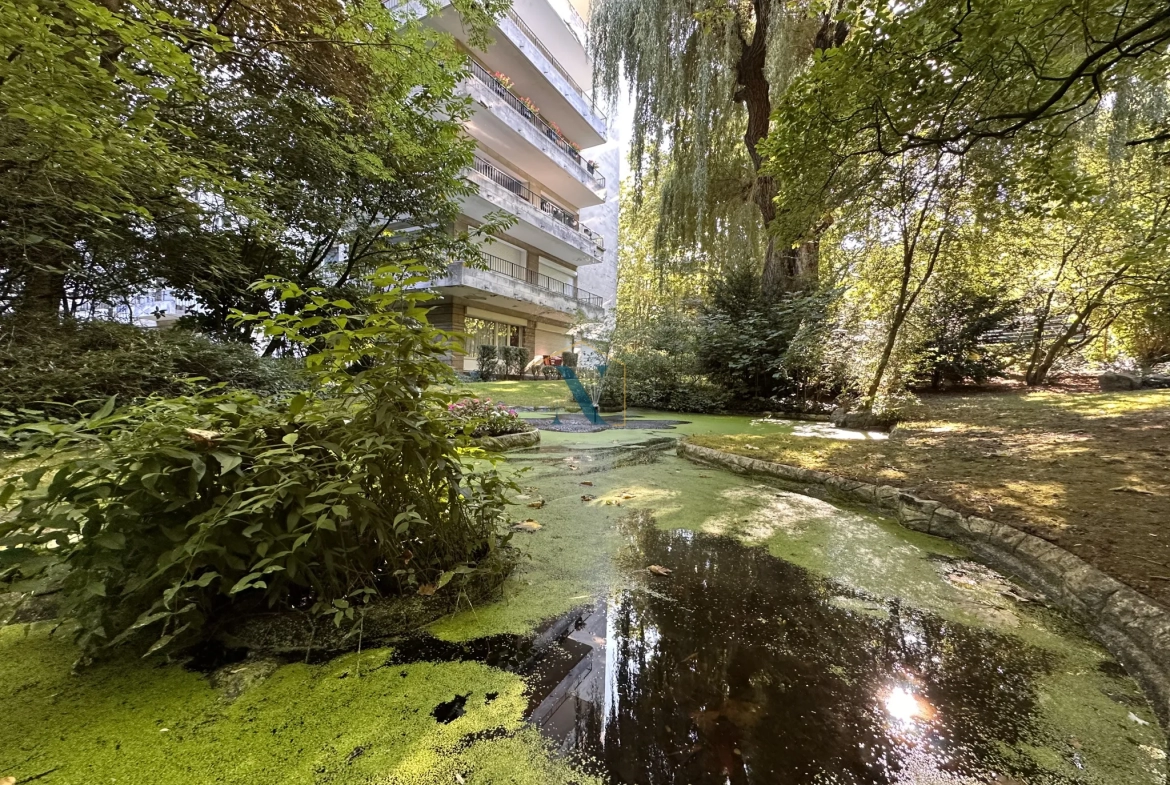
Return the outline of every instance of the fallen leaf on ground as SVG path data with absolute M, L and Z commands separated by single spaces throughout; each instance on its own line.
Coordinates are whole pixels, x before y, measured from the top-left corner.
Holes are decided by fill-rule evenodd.
M 531 519 L 529 519 L 517 524 L 513 528 L 520 531 L 534 532 L 542 528 L 541 524 Z
M 424 584 L 419 586 L 417 593 L 423 596 L 431 596 L 435 594 L 436 590 L 436 586 L 432 584 Z
M 659 576 L 671 576 L 672 570 L 659 565 L 651 565 L 646 569 L 653 574 Z
M 465 785 L 466 781 L 457 771 L 454 775 L 456 782 L 460 785 Z
M 596 497 L 593 495 L 586 494 L 581 496 L 581 501 L 586 502 L 594 500 Z
M 591 481 L 583 481 L 579 483 L 581 484 L 579 485 L 586 486 L 592 486 L 595 484 Z
M 534 509 L 541 509 L 545 505 L 545 501 L 542 499 L 529 503 L 527 506 Z
M 625 493 L 619 498 L 626 500 L 630 499 L 635 498 L 633 494 Z
M 16 781 L 15 777 L 8 777 L 0 778 L 0 785 L 16 785 Z

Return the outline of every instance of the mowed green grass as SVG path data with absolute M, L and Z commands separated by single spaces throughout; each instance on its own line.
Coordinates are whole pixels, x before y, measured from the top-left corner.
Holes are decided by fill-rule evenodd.
M 555 407 L 578 409 L 564 380 L 540 381 L 525 381 L 502 381 L 466 383 L 455 386 L 455 390 L 460 394 L 476 398 L 486 398 L 515 407 Z

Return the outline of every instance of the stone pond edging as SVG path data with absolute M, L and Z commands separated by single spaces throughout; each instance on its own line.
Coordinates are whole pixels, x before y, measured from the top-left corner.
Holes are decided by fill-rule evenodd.
M 985 563 L 1020 580 L 1043 593 L 1056 606 L 1076 617 L 1140 682 L 1165 730 L 1170 728 L 1170 610 L 1100 571 L 1070 552 L 1051 543 L 1010 526 L 975 516 L 965 516 L 935 501 L 922 499 L 893 486 L 879 486 L 818 471 L 746 457 L 679 441 L 678 456 L 742 473 L 770 476 L 792 483 L 805 483 L 823 487 L 834 496 L 893 514 L 905 528 L 956 541 Z
M 536 446 L 540 441 L 540 434 L 538 429 L 494 437 L 488 436 L 473 439 L 474 445 L 489 452 L 500 452 L 513 449 Z

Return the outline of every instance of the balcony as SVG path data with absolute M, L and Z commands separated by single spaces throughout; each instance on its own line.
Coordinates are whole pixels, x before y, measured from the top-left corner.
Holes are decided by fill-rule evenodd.
M 607 119 L 599 104 L 552 52 L 550 44 L 541 41 L 536 32 L 515 12 L 509 11 L 498 20 L 493 44 L 485 51 L 476 51 L 488 71 L 508 73 L 521 87 L 522 92 L 535 102 L 547 119 L 560 126 L 568 138 L 576 140 L 584 149 L 605 143 L 607 133 Z M 448 2 L 439 1 L 442 10 L 429 14 L 425 6 L 417 2 L 402 2 L 397 7 L 403 12 L 425 17 L 426 23 L 449 34 L 469 48 L 470 42 L 459 15 Z
M 454 296 L 483 305 L 521 311 L 537 318 L 555 316 L 561 318 L 576 315 L 579 310 L 592 319 L 601 319 L 604 314 L 603 300 L 600 296 L 489 254 L 483 254 L 487 269 L 456 263 L 451 265 L 446 276 L 432 282 L 431 286 L 445 295 Z
M 544 251 L 551 257 L 558 258 L 577 266 L 599 263 L 603 258 L 605 248 L 603 237 L 582 224 L 577 216 L 530 190 L 524 183 L 494 166 L 489 162 L 477 157 L 472 168 L 465 172 L 467 179 L 478 186 L 478 193 L 462 199 L 463 212 L 474 220 L 483 221 L 491 213 L 501 209 L 516 216 L 520 220 L 507 232 L 518 240 Z
M 473 99 L 476 112 L 467 125 L 468 133 L 485 147 L 507 160 L 523 162 L 525 173 L 543 184 L 575 208 L 604 204 L 606 181 L 599 169 L 583 157 L 576 145 L 510 89 L 504 82 L 473 61 L 471 65 L 471 77 L 460 88 Z

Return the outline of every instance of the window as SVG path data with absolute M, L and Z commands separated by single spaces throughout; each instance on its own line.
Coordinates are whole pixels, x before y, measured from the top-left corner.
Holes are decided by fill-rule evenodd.
M 469 334 L 467 346 L 467 354 L 474 358 L 480 345 L 493 345 L 499 347 L 520 345 L 520 327 L 473 317 L 466 317 L 464 331 Z

